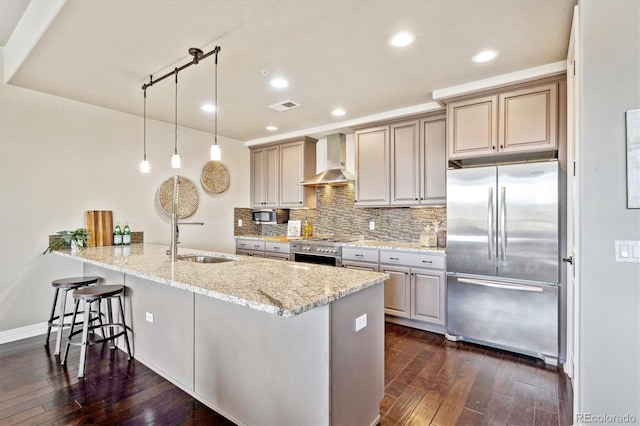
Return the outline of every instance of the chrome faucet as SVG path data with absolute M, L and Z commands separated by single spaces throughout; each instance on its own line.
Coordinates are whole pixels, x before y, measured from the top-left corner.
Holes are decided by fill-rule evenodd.
M 177 213 L 177 204 L 179 188 L 179 176 L 175 174 L 174 179 L 174 187 L 172 200 L 171 217 L 171 232 L 170 245 L 167 254 L 170 254 L 172 263 L 177 259 L 177 246 L 179 243 L 179 225 L 204 225 L 204 222 L 178 222 Z

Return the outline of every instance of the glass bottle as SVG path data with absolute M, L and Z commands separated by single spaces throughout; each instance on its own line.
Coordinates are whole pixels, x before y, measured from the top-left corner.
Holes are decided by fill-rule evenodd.
M 119 223 L 117 223 L 115 228 L 114 231 L 114 245 L 121 245 L 123 241 L 121 228 Z
M 130 228 L 127 221 L 126 223 L 125 221 L 125 225 L 122 232 L 122 244 L 125 245 L 130 245 L 131 243 L 131 233 Z
M 313 234 L 313 227 L 311 221 L 310 221 L 307 219 L 305 219 L 303 227 L 303 237 L 311 237 Z

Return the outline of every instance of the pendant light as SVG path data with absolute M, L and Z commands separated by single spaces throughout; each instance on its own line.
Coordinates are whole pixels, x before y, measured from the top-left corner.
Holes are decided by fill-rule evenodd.
M 200 60 L 210 56 L 215 55 L 215 104 L 215 116 L 214 143 L 211 147 L 211 158 L 215 161 L 220 161 L 220 147 L 217 141 L 217 76 L 218 54 L 221 51 L 220 46 L 216 46 L 213 50 L 205 54 L 201 49 L 195 48 L 189 48 L 189 54 L 194 57 L 191 61 L 179 67 L 175 67 L 172 71 L 154 79 L 152 74 L 148 83 L 143 84 L 142 88 L 144 92 L 144 128 L 143 145 L 144 153 L 143 160 L 140 164 L 140 169 L 142 173 L 148 173 L 150 168 L 149 163 L 146 159 L 146 89 L 163 80 L 168 78 L 173 74 L 175 77 L 174 124 L 175 125 L 174 136 L 174 153 L 171 157 L 171 164 L 172 168 L 181 168 L 181 158 L 178 152 L 178 73 L 189 66 L 198 64 Z
M 214 97 L 215 106 L 214 119 L 214 143 L 215 144 L 211 145 L 210 156 L 212 161 L 221 161 L 221 150 L 217 140 L 218 134 L 217 126 L 218 106 L 218 55 L 216 52 L 215 57 L 215 79 L 214 88 L 215 92 Z
M 175 113 L 175 128 L 174 149 L 174 153 L 171 158 L 171 164 L 172 168 L 181 168 L 181 158 L 178 154 L 178 132 L 177 113 L 178 99 L 177 101 L 178 93 L 178 68 L 175 68 L 175 109 L 174 107 Z
M 146 174 L 150 172 L 150 165 L 146 157 L 146 87 L 143 88 L 144 95 L 143 118 L 143 159 L 140 165 L 140 172 Z

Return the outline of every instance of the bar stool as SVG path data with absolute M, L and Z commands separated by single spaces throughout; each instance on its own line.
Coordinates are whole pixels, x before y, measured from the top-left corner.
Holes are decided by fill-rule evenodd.
M 67 313 L 65 311 L 66 306 L 67 292 L 82 287 L 97 283 L 100 277 L 95 276 L 84 276 L 82 277 L 76 277 L 59 279 L 52 281 L 52 285 L 55 289 L 55 294 L 53 300 L 50 316 L 48 322 L 48 328 L 46 336 L 45 347 L 49 347 L 49 340 L 52 326 L 57 328 L 57 335 L 54 355 L 60 355 L 61 343 L 61 337 L 65 326 L 71 325 L 64 322 L 65 317 L 73 315 L 71 312 Z M 56 311 L 56 305 L 58 301 L 60 290 L 62 290 L 60 297 L 60 306 L 58 315 L 55 315 Z
M 116 348 L 114 340 L 120 336 L 124 336 L 129 361 L 132 357 L 121 296 L 125 287 L 121 285 L 98 285 L 100 286 L 83 287 L 74 291 L 73 296 L 75 300 L 75 305 L 72 322 L 62 363 L 65 366 L 70 345 L 81 345 L 78 378 L 84 377 L 87 347 L 91 345 L 108 341 L 112 342 L 109 349 L 113 352 Z M 81 299 L 83 303 L 84 312 L 89 312 L 91 302 L 105 300 L 107 307 L 107 318 L 108 322 L 95 325 L 90 325 L 89 315 L 83 315 L 83 329 L 74 331 L 75 321 Z M 112 303 L 113 299 L 117 299 L 121 318 L 121 322 L 114 322 L 112 311 Z M 103 337 L 98 339 L 94 335 L 89 340 L 89 332 L 97 328 L 102 328 Z M 81 342 L 73 342 L 73 337 L 81 333 Z M 114 334 L 114 328 L 122 330 Z M 108 337 L 105 329 L 108 329 Z

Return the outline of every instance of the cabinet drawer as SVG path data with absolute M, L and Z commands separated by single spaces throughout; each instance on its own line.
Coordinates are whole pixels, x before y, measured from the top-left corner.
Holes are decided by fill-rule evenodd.
M 356 248 L 351 248 L 343 247 L 342 252 L 342 260 L 350 260 L 368 262 L 373 262 L 378 263 L 379 259 L 379 250 L 371 250 Z
M 265 252 L 263 251 L 251 250 L 237 249 L 235 254 L 257 257 L 265 257 Z
M 236 248 L 242 250 L 260 250 L 264 251 L 265 249 L 265 241 L 257 240 L 247 240 L 240 239 L 236 240 Z
M 380 263 L 383 264 L 399 265 L 424 268 L 440 269 L 444 270 L 445 266 L 445 259 L 443 255 L 409 253 L 389 251 L 380 251 Z
M 289 254 L 290 250 L 290 244 L 288 243 L 269 242 L 265 242 L 265 248 L 267 252 L 282 253 Z

